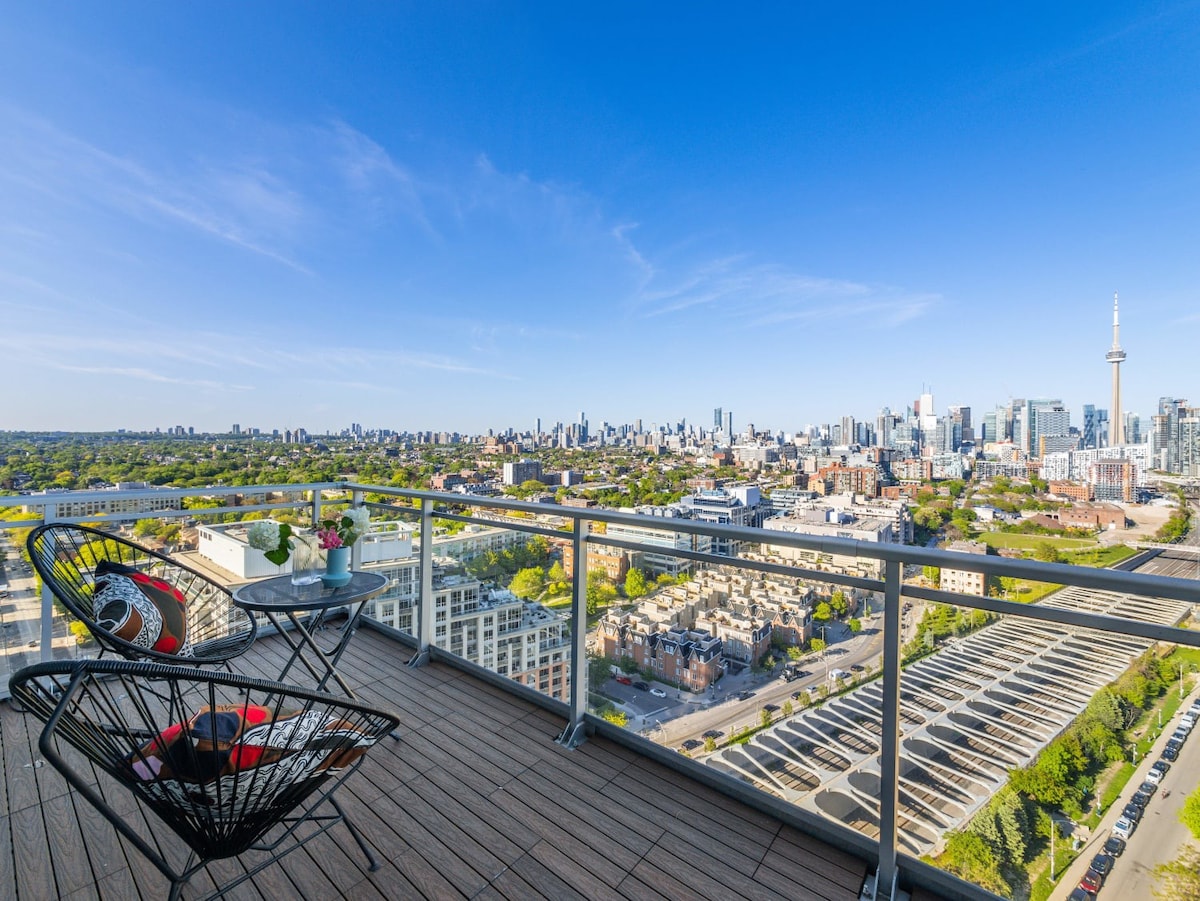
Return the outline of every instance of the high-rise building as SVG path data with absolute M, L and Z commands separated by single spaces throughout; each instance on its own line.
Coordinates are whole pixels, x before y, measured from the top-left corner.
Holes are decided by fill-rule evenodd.
M 724 427 L 726 436 L 731 439 L 734 434 L 733 427 L 733 416 L 731 411 L 725 411 L 725 420 Z
M 1119 337 L 1118 296 L 1114 291 L 1113 330 L 1113 343 L 1106 355 L 1106 360 L 1112 364 L 1112 403 L 1111 407 L 1113 426 L 1112 446 L 1119 446 L 1125 443 L 1121 404 L 1119 366 L 1126 358 L 1126 353 L 1120 348 Z
M 1140 428 L 1140 416 L 1132 412 L 1128 412 L 1124 414 L 1124 431 L 1125 439 L 1127 444 L 1141 444 L 1144 437 Z
M 1096 449 L 1107 445 L 1107 434 L 1108 412 L 1103 409 L 1099 409 L 1090 404 L 1084 404 L 1083 409 L 1083 428 L 1081 444 L 1082 449 Z M 1128 442 L 1128 430 L 1126 430 L 1127 440 Z M 1128 443 L 1137 443 L 1135 440 Z
M 722 429 L 724 425 L 723 413 L 721 407 L 715 407 L 713 415 L 713 426 L 714 430 L 718 430 Z

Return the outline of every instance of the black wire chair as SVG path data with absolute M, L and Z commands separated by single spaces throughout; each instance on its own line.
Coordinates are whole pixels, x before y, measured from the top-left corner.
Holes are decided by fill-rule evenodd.
M 249 649 L 257 634 L 257 623 L 251 615 L 233 604 L 230 591 L 201 573 L 138 544 L 88 527 L 58 523 L 44 525 L 31 532 L 27 544 L 32 563 L 43 581 L 72 616 L 84 623 L 104 653 L 110 651 L 129 659 L 191 665 L 224 664 Z M 130 635 L 130 629 L 118 625 L 96 606 L 96 582 L 113 576 L 136 575 L 155 583 L 166 583 L 160 594 L 175 588 L 183 600 L 182 642 L 174 648 L 155 647 L 152 641 Z
M 42 756 L 171 882 L 170 899 L 177 899 L 185 884 L 211 861 L 262 851 L 241 861 L 247 870 L 208 896 L 218 897 L 336 825 L 343 822 L 375 871 L 379 866 L 366 842 L 332 795 L 363 761 L 366 750 L 398 726 L 399 717 L 346 699 L 282 684 L 225 673 L 152 663 L 109 659 L 42 663 L 23 668 L 9 679 L 12 698 L 45 724 L 38 743 Z M 183 845 L 154 825 L 154 818 L 164 823 Z M 138 801 L 132 811 L 126 791 Z

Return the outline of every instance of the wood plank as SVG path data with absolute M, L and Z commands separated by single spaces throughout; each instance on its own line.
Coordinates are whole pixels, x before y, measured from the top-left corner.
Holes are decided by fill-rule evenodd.
M 26 806 L 10 815 L 12 846 L 15 867 L 15 884 L 17 898 L 35 899 L 44 897 L 51 891 L 53 897 L 58 897 L 51 855 L 51 844 L 39 806 Z M 60 838 L 55 835 L 55 845 Z
M 587 901 L 587 896 L 566 882 L 557 874 L 530 855 L 525 855 L 513 864 L 512 871 L 528 884 L 542 897 L 565 901 L 565 899 L 580 899 L 580 901 Z
M 605 867 L 605 861 L 572 836 L 565 834 L 554 841 L 541 841 L 529 852 L 531 857 L 585 895 L 588 899 L 606 899 L 616 901 L 624 897 L 614 886 L 626 877 L 626 871 L 615 866 L 610 861 Z
M 11 817 L 5 815 L 0 818 L 0 886 L 16 886 L 16 879 L 13 852 L 12 829 Z
M 754 901 L 778 901 L 779 894 L 746 878 L 733 887 L 715 876 L 714 872 L 719 872 L 729 881 L 734 881 L 730 870 L 721 870 L 718 861 L 712 861 L 708 867 L 700 868 L 685 862 L 661 847 L 656 846 L 632 872 L 655 887 L 663 887 L 665 891 L 674 885 L 675 897 L 700 897 L 721 901 L 730 897 L 745 898 Z M 653 883 L 646 877 L 653 871 Z
M 89 849 L 77 824 L 75 806 L 70 795 L 55 798 L 42 805 L 41 814 L 46 832 L 56 839 L 49 846 L 52 869 L 59 895 L 70 895 L 85 886 L 94 886 L 96 879 L 90 862 Z M 117 854 L 120 866 L 124 866 L 123 855 Z

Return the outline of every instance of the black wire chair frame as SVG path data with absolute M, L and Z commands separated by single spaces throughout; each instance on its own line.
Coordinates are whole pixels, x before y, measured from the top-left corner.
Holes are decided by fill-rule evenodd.
M 45 723 L 38 745 L 44 758 L 171 882 L 170 898 L 175 901 L 188 881 L 211 861 L 256 851 L 269 855 L 207 896 L 216 898 L 342 822 L 367 859 L 370 872 L 379 868 L 373 852 L 332 795 L 362 762 L 368 749 L 399 726 L 397 715 L 324 693 L 213 670 L 196 670 L 155 663 L 111 659 L 40 663 L 22 669 L 10 678 L 10 693 L 26 712 Z M 186 863 L 170 863 L 165 839 L 152 831 L 152 843 L 104 795 L 118 789 L 114 782 L 133 794 L 139 806 L 165 824 L 186 846 Z M 243 730 L 232 743 L 216 722 L 239 720 Z M 176 861 L 185 849 L 174 847 Z
M 253 616 L 233 604 L 231 591 L 200 572 L 134 542 L 89 527 L 54 522 L 37 528 L 30 534 L 27 545 L 32 563 L 43 581 L 71 615 L 84 623 L 101 649 L 129 659 L 191 665 L 224 664 L 246 651 L 256 638 L 258 625 Z M 98 625 L 92 607 L 95 570 L 101 560 L 129 566 L 170 583 L 182 593 L 186 601 L 187 638 L 190 655 L 169 653 L 135 644 Z

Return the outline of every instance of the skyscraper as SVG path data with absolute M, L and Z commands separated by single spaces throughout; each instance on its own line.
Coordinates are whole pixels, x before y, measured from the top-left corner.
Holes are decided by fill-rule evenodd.
M 1113 345 L 1106 355 L 1106 360 L 1112 364 L 1112 389 L 1111 424 L 1113 431 L 1111 446 L 1120 446 L 1125 443 L 1123 418 L 1120 400 L 1120 377 L 1119 368 L 1121 363 L 1126 359 L 1126 355 L 1119 344 L 1118 295 L 1114 291 L 1113 334 Z

